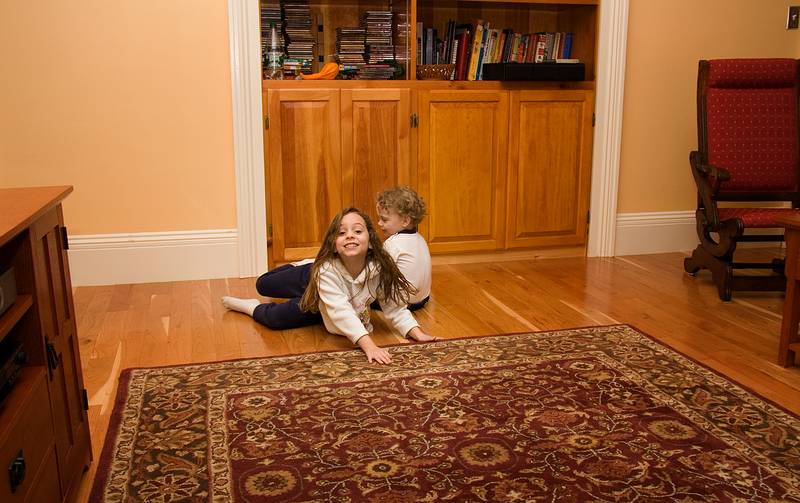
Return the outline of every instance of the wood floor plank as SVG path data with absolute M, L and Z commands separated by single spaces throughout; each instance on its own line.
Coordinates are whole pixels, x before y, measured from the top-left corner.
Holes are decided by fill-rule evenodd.
M 191 346 L 192 350 L 191 355 L 191 361 L 196 362 L 201 362 L 212 361 L 216 359 L 213 336 L 213 320 L 211 312 L 211 306 L 210 289 L 207 281 L 193 281 L 191 291 Z
M 130 296 L 131 298 L 131 291 L 134 285 L 126 284 L 119 285 L 114 285 L 109 307 L 109 311 L 125 311 L 129 309 L 131 305 Z
M 191 314 L 191 284 L 187 282 L 173 283 L 169 294 L 165 298 L 151 304 L 151 309 L 147 312 L 156 318 L 151 324 L 160 325 L 159 328 L 165 336 L 163 345 L 159 349 L 160 353 L 150 353 L 146 361 L 151 362 L 150 358 L 160 359 L 160 365 L 172 365 L 191 362 L 191 345 L 192 337 Z M 167 312 L 161 311 L 161 301 L 169 306 Z M 157 365 L 152 362 L 146 365 Z
M 236 327 L 228 323 L 224 323 L 222 319 L 227 310 L 221 303 L 219 299 L 228 294 L 228 287 L 227 282 L 223 279 L 216 279 L 209 281 L 210 308 L 213 342 L 216 359 L 221 360 L 240 358 L 242 355 L 242 350 Z

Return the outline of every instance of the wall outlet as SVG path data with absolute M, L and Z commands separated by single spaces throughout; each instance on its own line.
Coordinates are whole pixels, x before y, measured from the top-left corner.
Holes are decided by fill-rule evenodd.
M 788 9 L 786 29 L 797 29 L 800 24 L 800 6 L 789 6 Z

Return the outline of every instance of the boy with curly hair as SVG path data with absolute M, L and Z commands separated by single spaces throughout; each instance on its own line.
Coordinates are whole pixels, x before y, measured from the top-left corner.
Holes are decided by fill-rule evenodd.
M 418 232 L 418 227 L 426 213 L 426 205 L 417 192 L 406 186 L 397 186 L 379 193 L 377 200 L 378 226 L 386 238 L 383 244 L 384 248 L 391 256 L 404 276 L 416 290 L 409 300 L 409 309 L 413 311 L 422 307 L 428 302 L 431 289 L 431 257 L 426 241 Z

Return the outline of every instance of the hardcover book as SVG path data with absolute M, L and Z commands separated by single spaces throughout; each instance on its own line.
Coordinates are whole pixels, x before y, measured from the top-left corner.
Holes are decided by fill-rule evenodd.
M 482 69 L 486 50 L 486 46 L 489 38 L 490 24 L 486 22 L 482 33 L 481 42 L 479 48 L 479 56 L 477 60 L 475 80 L 482 80 Z
M 466 80 L 468 68 L 470 51 L 469 50 L 470 35 L 472 30 L 471 31 L 471 26 L 467 29 L 463 30 L 457 34 L 456 39 L 458 46 L 456 57 L 456 73 L 455 80 Z
M 483 20 L 478 20 L 475 27 L 475 31 L 471 46 L 469 67 L 468 68 L 467 80 L 473 81 L 476 80 L 476 76 L 478 61 L 480 51 L 482 36 L 484 31 Z

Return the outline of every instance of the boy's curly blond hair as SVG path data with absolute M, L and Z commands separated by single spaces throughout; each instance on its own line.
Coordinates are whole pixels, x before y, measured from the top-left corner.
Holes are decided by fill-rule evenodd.
M 397 186 L 379 193 L 377 197 L 377 205 L 383 209 L 393 211 L 402 217 L 408 217 L 415 228 L 423 219 L 426 213 L 426 205 L 423 199 L 414 190 L 407 186 Z

